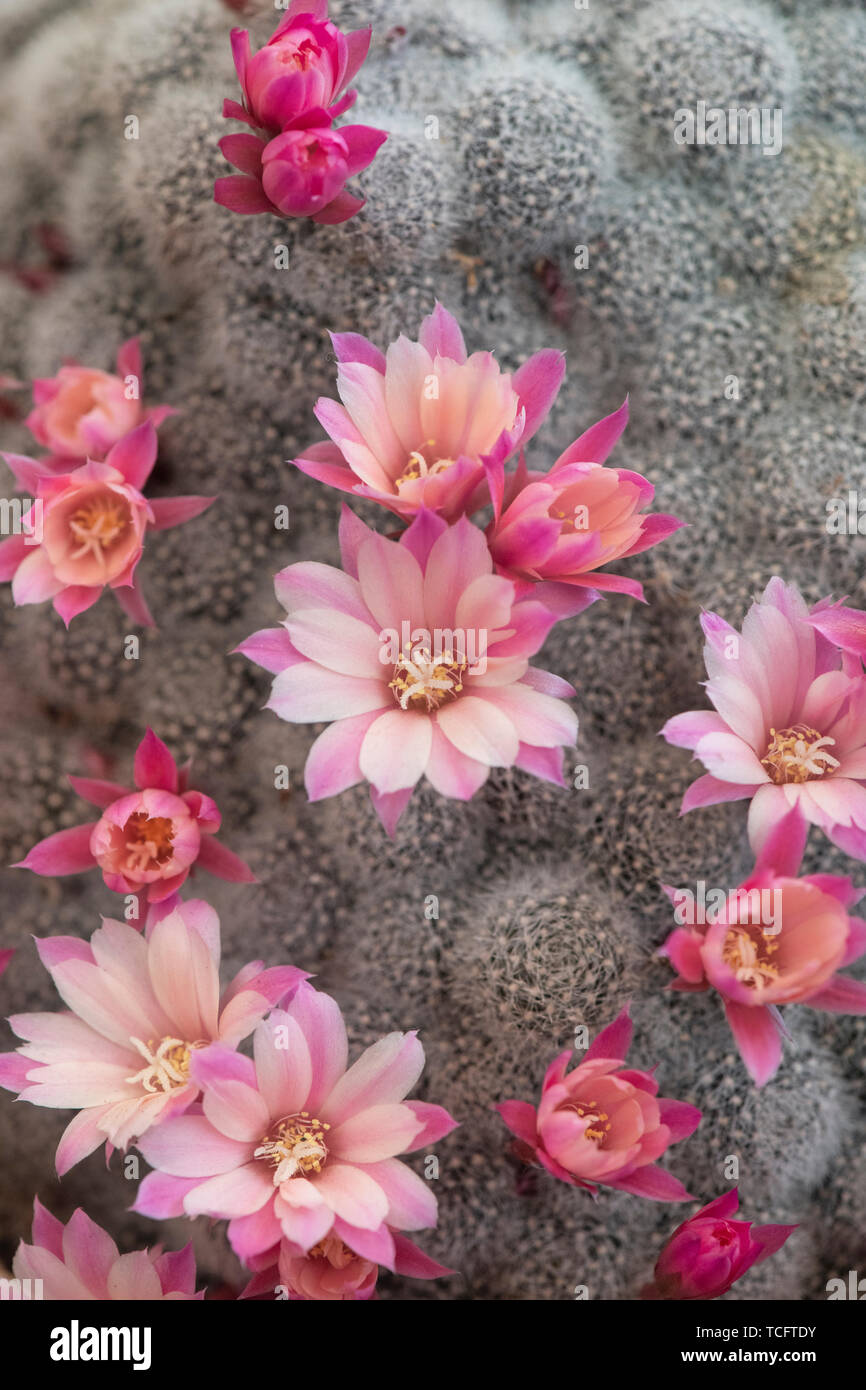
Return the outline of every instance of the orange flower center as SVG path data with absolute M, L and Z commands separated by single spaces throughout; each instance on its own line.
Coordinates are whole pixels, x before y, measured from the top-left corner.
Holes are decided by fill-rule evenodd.
M 839 761 L 827 751 L 827 747 L 836 744 L 833 738 L 821 735 L 817 730 L 803 724 L 798 724 L 778 732 L 771 728 L 771 740 L 761 763 L 775 784 L 802 783 L 821 777 L 839 766 Z
M 87 500 L 69 518 L 69 529 L 80 547 L 72 553 L 71 559 L 78 559 L 91 553 L 98 560 L 104 560 L 104 550 L 122 534 L 128 523 L 128 511 L 123 501 L 108 495 L 99 495 Z
M 324 1258 L 335 1268 L 344 1268 L 358 1257 L 342 1240 L 332 1234 L 330 1234 L 308 1251 L 308 1256 L 315 1259 Z
M 590 1101 L 577 1101 L 571 1103 L 567 1108 L 573 1110 L 580 1118 L 589 1120 L 591 1122 L 584 1132 L 584 1137 L 601 1146 L 607 1134 L 612 1128 L 608 1113 L 600 1109 L 596 1102 Z
M 130 868 L 142 873 L 163 865 L 173 856 L 172 844 L 174 829 L 172 819 L 165 817 L 148 817 L 145 811 L 136 811 L 127 819 L 123 830 L 127 863 Z
M 766 932 L 754 924 L 738 924 L 728 929 L 722 952 L 723 959 L 733 969 L 738 981 L 749 988 L 759 991 L 771 986 L 779 974 L 778 966 L 773 963 L 771 958 L 778 950 L 778 940 L 768 936 Z
M 324 1133 L 330 1129 L 330 1125 L 310 1116 L 309 1112 L 301 1111 L 280 1121 L 273 1132 L 265 1136 L 253 1156 L 266 1161 L 275 1169 L 273 1179 L 274 1187 L 290 1178 L 320 1172 L 328 1154 Z

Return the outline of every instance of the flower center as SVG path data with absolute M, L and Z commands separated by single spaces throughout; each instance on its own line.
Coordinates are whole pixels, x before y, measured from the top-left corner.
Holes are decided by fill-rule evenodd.
M 70 555 L 72 559 L 79 559 L 88 554 L 100 561 L 104 561 L 104 551 L 125 529 L 128 519 L 127 509 L 121 501 L 110 496 L 101 495 L 84 502 L 69 518 L 69 528 L 80 547 Z
M 148 817 L 145 811 L 137 811 L 130 816 L 124 827 L 126 861 L 129 868 L 139 872 L 146 872 L 155 867 L 161 867 L 173 856 L 172 844 L 174 829 L 172 819 L 165 817 Z
M 768 937 L 766 933 L 757 926 L 744 924 L 731 927 L 726 935 L 722 953 L 723 959 L 733 970 L 738 981 L 749 988 L 759 991 L 771 986 L 779 975 L 778 966 L 774 965 L 771 958 L 778 949 L 778 941 Z
M 771 738 L 766 754 L 761 763 L 775 784 L 802 783 L 815 778 L 821 777 L 839 766 L 839 761 L 827 752 L 825 745 L 832 746 L 836 743 L 833 738 L 820 735 L 818 731 L 802 723 L 778 732 L 771 728 Z
M 270 1163 L 275 1169 L 273 1180 L 274 1186 L 279 1186 L 287 1179 L 312 1172 L 320 1172 L 328 1154 L 324 1133 L 330 1129 L 330 1125 L 310 1116 L 308 1112 L 303 1111 L 287 1117 L 279 1122 L 273 1134 L 265 1136 L 260 1145 L 254 1152 L 254 1156 Z
M 398 491 L 402 484 L 435 475 L 444 471 L 453 465 L 455 461 L 452 457 L 436 457 L 432 464 L 421 451 L 415 450 L 409 454 L 406 467 L 403 473 L 396 481 Z M 435 448 L 435 439 L 426 441 L 425 448 Z
M 314 1259 L 321 1258 L 326 1259 L 334 1268 L 344 1268 L 358 1257 L 342 1240 L 332 1234 L 330 1234 L 308 1251 L 308 1256 Z
M 590 1101 L 578 1101 L 571 1104 L 567 1107 L 575 1112 L 578 1116 L 591 1122 L 584 1132 L 584 1136 L 600 1146 L 612 1127 L 610 1122 L 608 1113 L 599 1109 L 597 1103 Z
M 416 647 L 408 655 L 400 652 L 389 687 L 394 691 L 395 698 L 402 709 L 412 708 L 430 712 L 440 707 L 446 700 L 455 699 L 463 689 L 463 679 L 468 663 L 465 659 L 459 659 L 450 650 L 434 657 L 428 648 Z
M 189 1070 L 192 1051 L 205 1046 L 203 1041 L 188 1043 L 173 1037 L 165 1037 L 158 1044 L 152 1039 L 146 1044 L 138 1038 L 130 1037 L 130 1042 L 147 1062 L 138 1074 L 125 1079 L 131 1084 L 140 1083 L 147 1093 L 167 1092 L 186 1084 L 189 1078 Z
M 321 49 L 312 38 L 307 38 L 293 48 L 287 45 L 279 51 L 279 59 L 281 64 L 287 67 L 302 71 L 308 70 L 321 56 Z

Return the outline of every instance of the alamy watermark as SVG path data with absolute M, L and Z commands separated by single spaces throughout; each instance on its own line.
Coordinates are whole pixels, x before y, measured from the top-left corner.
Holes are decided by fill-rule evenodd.
M 7 537 L 23 534 L 26 545 L 40 545 L 43 539 L 43 503 L 42 499 L 16 498 L 0 498 L 0 535 Z
M 674 890 L 671 898 L 674 908 L 674 919 L 680 926 L 711 925 L 720 922 L 735 925 L 760 925 L 765 935 L 778 935 L 782 929 L 782 889 L 749 889 L 741 888 L 729 889 L 709 887 L 704 880 L 697 880 L 694 891 L 688 888 Z
M 394 628 L 383 628 L 379 634 L 379 659 L 385 665 L 406 669 L 408 677 L 417 672 L 417 679 L 427 685 L 437 679 L 436 670 L 441 667 L 439 679 L 453 683 L 453 673 L 483 675 L 487 668 L 488 632 L 486 628 L 413 628 L 409 620 L 402 620 L 399 632 Z
M 700 99 L 694 108 L 678 108 L 674 114 L 674 142 L 679 145 L 715 146 L 720 145 L 745 145 L 760 146 L 763 156 L 775 156 L 781 152 L 783 139 L 783 114 L 781 108 L 733 107 L 727 109 L 710 106 Z

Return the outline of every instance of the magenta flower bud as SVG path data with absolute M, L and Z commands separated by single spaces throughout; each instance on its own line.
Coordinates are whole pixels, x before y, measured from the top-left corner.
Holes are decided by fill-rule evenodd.
M 247 64 L 243 86 L 249 112 L 264 129 L 280 130 L 285 123 L 311 107 L 328 106 L 333 100 L 345 57 L 345 38 L 331 22 L 302 22 L 293 22 L 275 34 L 265 47 L 252 56 Z
M 266 195 L 280 212 L 289 217 L 313 216 L 323 210 L 341 191 L 349 175 L 349 146 L 340 131 L 315 128 L 287 131 L 269 143 L 263 153 L 262 185 Z
M 335 130 L 327 125 L 327 113 L 319 107 L 298 118 L 294 125 L 266 144 L 252 133 L 226 136 L 219 143 L 224 156 L 242 173 L 216 180 L 214 194 L 216 202 L 244 215 L 268 212 L 287 217 L 309 217 L 320 223 L 334 224 L 350 219 L 365 203 L 345 189 L 345 182 L 370 164 L 388 133 L 358 124 Z
M 233 54 L 244 103 L 242 107 L 232 101 L 226 101 L 223 114 L 275 135 L 304 113 L 316 108 L 330 108 L 361 66 L 368 52 L 371 36 L 370 28 L 345 35 L 328 19 L 326 0 L 296 0 L 264 47 L 253 55 L 247 30 L 234 29 L 231 36 Z M 329 119 L 344 112 L 355 99 L 355 92 L 348 92 L 328 114 Z
M 710 1300 L 721 1296 L 754 1265 L 763 1261 L 780 1249 L 796 1226 L 777 1225 L 753 1226 L 748 1222 L 729 1219 L 738 1208 L 738 1192 L 736 1187 L 699 1211 L 676 1230 L 661 1253 L 655 1267 L 655 1282 L 642 1290 L 643 1298 L 669 1300 Z

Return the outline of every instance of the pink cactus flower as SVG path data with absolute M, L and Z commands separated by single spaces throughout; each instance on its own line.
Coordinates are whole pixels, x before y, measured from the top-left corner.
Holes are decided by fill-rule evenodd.
M 506 458 L 533 436 L 547 414 L 564 377 L 564 355 L 554 350 L 539 351 L 512 375 L 501 370 L 490 352 L 467 353 L 459 324 L 438 302 L 433 313 L 422 321 L 417 343 L 401 335 L 383 354 L 363 336 L 353 333 L 331 335 L 338 362 L 337 388 L 342 404 L 321 397 L 315 415 L 333 442 L 313 446 L 294 462 L 303 472 L 338 489 L 374 499 L 408 521 L 424 507 L 451 520 L 485 503 L 485 471 L 493 476 Z
M 513 582 L 494 575 L 484 535 L 464 517 L 452 527 L 432 512 L 421 512 L 396 542 L 375 534 L 344 507 L 340 533 L 344 570 L 309 562 L 293 564 L 276 576 L 276 595 L 288 612 L 282 628 L 260 630 L 236 649 L 276 675 L 268 707 L 288 722 L 330 721 L 311 749 L 304 776 L 311 801 L 332 796 L 364 780 L 370 784 L 373 805 L 390 835 L 422 776 L 444 795 L 468 801 L 487 778 L 491 767 L 514 766 L 563 786 L 563 746 L 575 743 L 578 719 L 560 697 L 573 695 L 573 688 L 560 678 L 528 666 L 556 619 L 543 604 L 516 598 Z
M 538 597 L 552 602 L 561 616 L 581 611 L 603 591 L 624 593 L 645 602 L 641 584 L 624 576 L 598 572 L 601 566 L 656 546 L 684 524 L 671 515 L 643 515 L 655 492 L 651 484 L 639 474 L 601 466 L 627 424 L 629 403 L 590 428 L 559 457 L 547 474 L 527 471 L 522 455 L 518 471 L 506 479 L 501 463 L 490 479 L 496 513 L 487 534 L 497 572 L 525 583 Z
M 139 338 L 130 338 L 118 350 L 116 375 L 67 361 L 53 378 L 36 379 L 33 383 L 34 407 L 25 422 L 38 443 L 49 450 L 53 458 L 39 462 L 59 472 L 70 473 L 78 463 L 87 459 L 102 462 L 114 445 L 148 419 L 157 428 L 167 416 L 175 413 L 171 407 L 162 405 L 146 410 L 143 404 L 143 373 Z
M 365 1301 L 375 1297 L 379 1268 L 377 1261 L 360 1256 L 332 1232 L 307 1253 L 284 1239 L 277 1249 L 252 1260 L 253 1267 L 259 1270 L 241 1294 L 241 1298 L 273 1298 L 277 1295 L 291 1301 Z M 444 1277 L 454 1272 L 431 1259 L 401 1233 L 393 1230 L 384 1234 L 393 1240 L 394 1252 L 393 1271 L 398 1274 L 425 1279 Z M 380 1231 L 375 1239 L 383 1239 Z
M 730 1219 L 738 1209 L 738 1191 L 736 1187 L 701 1209 L 677 1228 L 662 1251 L 655 1266 L 654 1281 L 641 1291 L 642 1298 L 653 1300 L 712 1300 L 727 1292 L 751 1267 L 762 1262 L 777 1252 L 797 1227 L 793 1225 L 770 1225 L 754 1226 L 748 1222 Z
M 569 1074 L 570 1049 L 560 1054 L 547 1069 L 538 1110 L 528 1103 L 511 1099 L 494 1106 L 519 1142 L 519 1156 L 540 1164 L 556 1178 L 595 1194 L 599 1184 L 660 1201 L 689 1201 L 689 1194 L 678 1179 L 655 1164 L 670 1146 L 690 1136 L 700 1124 L 701 1112 L 689 1104 L 657 1096 L 658 1086 L 651 1073 L 622 1067 L 631 1042 L 633 1027 L 627 1007 L 596 1038 L 581 1061 Z
M 756 855 L 772 830 L 794 805 L 842 851 L 866 861 L 866 676 L 859 660 L 844 654 L 818 629 L 829 621 L 827 599 L 808 610 L 798 589 L 775 576 L 746 615 L 741 636 L 715 613 L 705 613 L 701 621 L 707 641 L 703 650 L 710 678 L 705 687 L 715 710 L 692 711 L 670 719 L 661 731 L 669 743 L 690 749 L 708 771 L 687 790 L 680 813 L 724 801 L 751 799 L 748 824 L 750 842 Z
M 15 953 L 14 947 L 11 949 L 4 949 L 0 950 L 0 975 L 1 977 L 9 965 Z
M 42 876 L 60 876 L 100 867 L 107 888 L 126 895 L 138 892 L 143 902 L 172 906 L 194 863 L 223 879 L 236 882 L 257 881 L 246 863 L 214 838 L 221 825 L 221 814 L 212 799 L 188 787 L 189 766 L 179 769 L 167 746 L 149 728 L 135 753 L 133 789 L 96 778 L 69 777 L 70 783 L 80 796 L 103 810 L 99 820 L 55 833 L 39 843 L 16 865 Z
M 45 1209 L 37 1198 L 34 1203 L 32 1244 L 20 1243 L 13 1259 L 13 1273 L 16 1278 L 42 1281 L 41 1297 L 49 1301 L 196 1301 L 204 1298 L 204 1292 L 195 1293 L 196 1267 L 191 1243 L 179 1252 L 163 1252 L 161 1246 L 121 1255 L 112 1238 L 79 1207 L 65 1225 Z
M 190 900 L 140 933 L 126 923 L 106 918 L 88 943 L 72 936 L 37 939 L 38 952 L 69 1012 L 18 1014 L 8 1020 L 15 1034 L 26 1041 L 16 1052 L 0 1055 L 0 1085 L 38 1106 L 79 1111 L 61 1137 L 55 1161 L 60 1176 L 102 1144 L 124 1150 L 133 1139 L 187 1110 L 201 1092 L 191 1072 L 191 1059 L 216 1040 L 226 1054 L 250 1034 L 269 1009 L 291 995 L 307 975 L 293 966 L 265 970 L 260 960 L 244 966 L 220 995 L 220 924 L 216 913 L 202 900 Z
M 337 100 L 363 64 L 370 46 L 371 32 L 369 28 L 344 34 L 329 20 L 327 0 L 294 0 L 266 45 L 253 55 L 248 30 L 234 29 L 231 34 L 232 49 L 244 105 L 226 99 L 222 114 L 275 135 L 312 108 L 326 108 L 327 124 L 348 109 L 357 97 L 352 90 Z
M 456 1123 L 441 1106 L 403 1100 L 424 1069 L 424 1052 L 414 1033 L 392 1033 L 372 1046 L 347 1070 L 346 1029 L 336 1001 L 303 983 L 284 1010 L 275 1010 L 254 1031 L 254 1061 L 218 1045 L 192 1054 L 191 1077 L 203 1089 L 202 1113 L 183 1115 L 144 1135 L 138 1147 L 155 1170 L 140 1183 L 135 1210 L 155 1218 L 204 1214 L 229 1221 L 229 1240 L 245 1264 L 272 1250 L 284 1238 L 306 1254 L 332 1234 L 363 1259 L 394 1269 L 397 1249 L 390 1228 L 413 1231 L 436 1224 L 437 1204 L 430 1187 L 397 1157 L 428 1146 L 450 1132 Z
M 775 1076 L 782 1058 L 782 1037 L 787 1034 L 777 1006 L 793 1002 L 840 1014 L 866 1014 L 866 984 L 836 973 L 866 953 L 866 923 L 846 911 L 863 896 L 850 879 L 826 874 L 796 877 L 808 827 L 795 806 L 769 835 L 752 875 L 702 922 L 688 922 L 675 928 L 660 951 L 679 973 L 671 988 L 683 991 L 716 990 L 723 999 L 726 1016 L 745 1065 L 759 1087 Z M 672 888 L 666 889 L 681 919 L 690 916 L 687 898 Z
M 112 589 L 125 612 L 138 624 L 154 625 L 136 576 L 147 530 L 162 530 L 184 523 L 206 510 L 215 499 L 196 495 L 146 500 L 141 491 L 157 459 L 157 436 L 153 421 L 149 419 L 112 446 L 103 463 L 91 460 L 67 473 L 55 472 L 50 462 L 18 455 L 2 454 L 20 485 L 35 498 L 22 521 L 22 532 L 0 542 L 0 582 L 11 580 L 14 604 L 21 606 L 50 600 L 68 628 L 71 619 L 95 605 L 106 586 Z
M 362 125 L 345 126 L 337 130 L 329 128 L 327 114 L 319 107 L 299 115 L 284 131 L 266 143 L 251 132 L 226 136 L 219 143 L 225 158 L 242 173 L 217 179 L 214 188 L 215 202 L 241 214 L 270 213 L 289 218 L 309 217 L 315 222 L 331 225 L 347 221 L 363 207 L 365 200 L 350 193 L 344 184 L 370 164 L 388 133 Z

